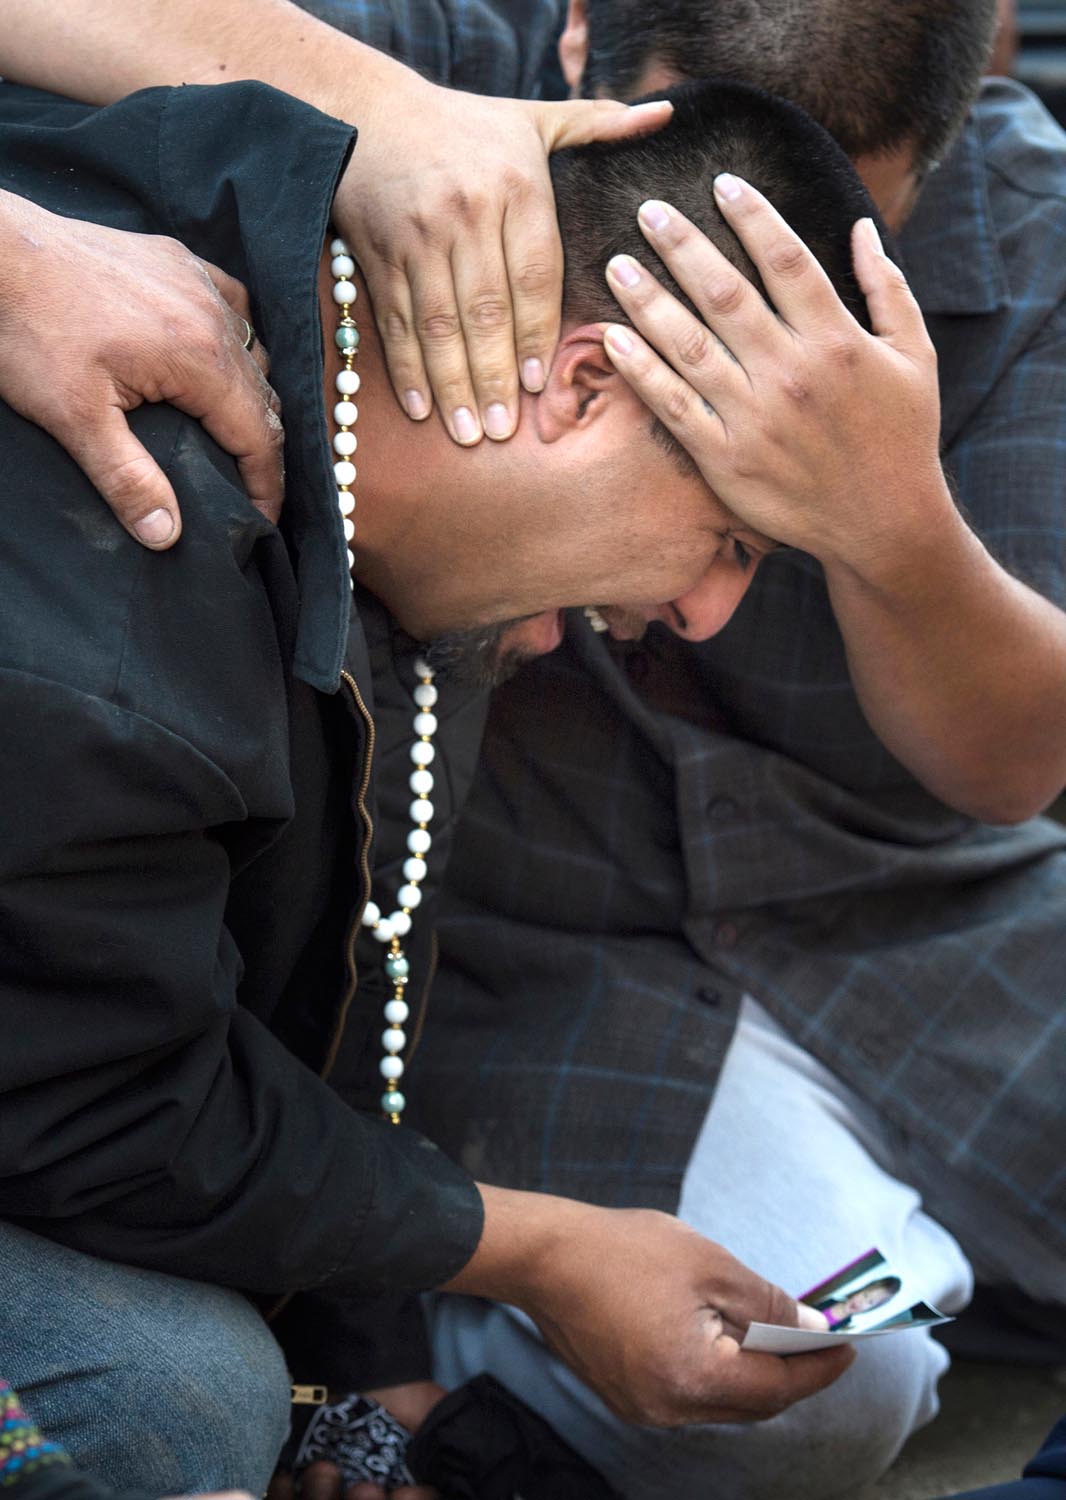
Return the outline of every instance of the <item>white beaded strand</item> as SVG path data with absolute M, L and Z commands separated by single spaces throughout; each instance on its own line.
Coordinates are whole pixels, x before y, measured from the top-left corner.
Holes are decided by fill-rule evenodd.
M 402 942 L 412 929 L 412 913 L 422 901 L 421 885 L 428 871 L 425 859 L 433 841 L 427 827 L 433 817 L 433 773 L 428 769 L 436 754 L 432 741 L 439 722 L 432 711 L 438 698 L 430 666 L 420 657 L 414 665 L 419 680 L 413 692 L 415 739 L 410 749 L 413 768 L 408 781 L 414 797 L 409 809 L 413 827 L 406 838 L 409 855 L 403 866 L 404 884 L 398 889 L 396 910 L 385 917 L 376 901 L 367 901 L 361 921 L 379 943 L 389 946 L 383 963 L 393 991 L 384 1007 L 383 1056 L 378 1067 L 385 1087 L 379 1104 L 391 1123 L 400 1124 L 407 1100 L 398 1086 L 406 1068 L 402 1056 L 408 1040 L 405 1027 L 411 1013 L 405 994 L 411 970 Z M 358 448 L 354 428 L 359 412 L 352 399 L 360 390 L 360 377 L 353 367 L 360 340 L 352 311 L 358 292 L 354 283 L 355 263 L 345 242 L 337 237 L 330 245 L 333 298 L 341 310 L 335 340 L 345 362 L 335 381 L 339 398 L 332 411 L 336 429 L 332 441 L 339 506 L 348 548 L 349 580 L 352 584 L 355 495 L 350 491 L 358 473 L 351 458 Z

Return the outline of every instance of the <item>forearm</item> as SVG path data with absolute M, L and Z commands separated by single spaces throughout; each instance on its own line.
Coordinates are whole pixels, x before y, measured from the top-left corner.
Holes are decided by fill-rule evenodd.
M 0 44 L 0 75 L 92 103 L 106 104 L 140 88 L 189 82 L 207 84 L 249 79 L 265 81 L 349 122 L 363 124 L 365 109 L 381 108 L 391 80 L 402 76 L 410 85 L 414 75 L 399 63 L 332 28 L 284 0 L 260 0 L 251 8 L 245 0 L 191 0 L 177 7 L 168 0 L 102 0 L 73 12 L 35 0 L 7 0 Z
M 25 282 L 25 267 L 31 252 L 38 251 L 47 238 L 47 226 L 54 216 L 30 201 L 12 193 L 0 189 L 0 287 L 4 291 L 0 302 L 0 324 L 5 312 L 12 312 L 12 293 L 18 291 Z
M 478 1184 L 484 1207 L 484 1224 L 479 1245 L 465 1268 L 441 1290 L 483 1297 L 528 1308 L 539 1287 L 539 1269 L 579 1226 L 582 1216 L 592 1211 L 577 1202 L 544 1194 L 523 1192 Z
M 923 508 L 925 519 L 914 535 L 862 565 L 826 560 L 826 575 L 834 611 L 845 641 L 853 681 L 867 718 L 885 745 L 930 791 L 961 811 L 993 823 L 1017 822 L 1043 809 L 1066 785 L 1066 614 L 1001 568 L 958 514 L 945 488 Z

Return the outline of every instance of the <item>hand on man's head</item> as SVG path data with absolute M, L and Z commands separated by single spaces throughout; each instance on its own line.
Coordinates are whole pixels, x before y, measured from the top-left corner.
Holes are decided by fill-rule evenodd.
M 0 326 L 0 395 L 24 417 L 47 430 L 79 464 L 125 528 L 144 545 L 161 551 L 181 536 L 180 510 L 171 483 L 128 426 L 127 413 L 145 402 L 166 401 L 200 420 L 219 445 L 236 458 L 250 501 L 273 521 L 280 515 L 283 493 L 283 436 L 278 399 L 267 381 L 269 363 L 262 345 L 253 339 L 247 292 L 239 282 L 168 238 L 123 231 L 53 215 L 26 201 L 0 193 L 0 212 L 17 234 L 18 253 L 7 262 Z
M 610 329 L 604 342 L 616 367 L 693 458 L 711 489 L 744 523 L 788 546 L 808 552 L 825 564 L 838 559 L 859 569 L 869 557 L 881 557 L 931 522 L 930 495 L 951 505 L 939 458 L 940 412 L 936 359 L 921 313 L 900 271 L 885 254 L 872 218 L 856 223 L 852 236 L 855 276 L 868 308 L 872 332 L 865 331 L 843 302 L 816 257 L 759 191 L 734 177 L 723 176 L 715 186 L 719 207 L 758 270 L 773 306 L 691 222 L 667 204 L 646 203 L 641 214 L 642 231 L 703 316 L 693 316 L 632 259 L 615 258 L 608 273 L 615 295 L 643 339 L 629 329 Z
M 440 88 L 398 68 L 388 105 L 358 112 L 359 143 L 339 188 L 334 210 L 337 226 L 353 250 L 369 290 L 395 393 L 410 417 L 427 417 L 435 400 L 451 437 L 461 444 L 511 437 L 518 420 L 519 383 L 532 393 L 541 390 L 559 335 L 563 261 L 548 165 L 549 153 L 565 147 L 633 136 L 656 129 L 670 118 L 671 106 L 664 102 L 633 108 L 606 100 L 544 103 L 488 98 Z

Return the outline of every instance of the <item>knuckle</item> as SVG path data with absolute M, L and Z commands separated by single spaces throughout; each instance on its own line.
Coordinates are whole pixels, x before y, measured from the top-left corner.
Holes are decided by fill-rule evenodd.
M 860 361 L 861 349 L 858 340 L 848 332 L 831 336 L 825 343 L 824 348 L 825 356 L 831 364 L 845 371 L 853 371 Z
M 148 507 L 146 503 L 150 498 L 147 491 L 157 472 L 153 461 L 145 455 L 121 460 L 109 467 L 102 475 L 101 483 L 109 505 L 122 518 L 134 519 Z
M 408 340 L 412 335 L 413 330 L 407 318 L 398 308 L 392 307 L 384 310 L 378 317 L 378 321 L 382 336 L 387 343 L 394 344 Z
M 798 277 L 808 266 L 808 252 L 800 242 L 791 240 L 778 240 L 767 252 L 767 262 L 771 270 L 783 278 Z
M 520 206 L 528 200 L 533 190 L 533 186 L 529 178 L 511 162 L 499 174 L 497 181 L 501 192 L 510 207 Z
M 285 433 L 280 411 L 268 406 L 264 408 L 265 439 L 267 447 L 275 453 L 279 453 L 284 449 Z
M 472 329 L 491 332 L 507 327 L 511 320 L 511 307 L 507 298 L 501 292 L 482 292 L 468 303 L 464 320 Z
M 787 373 L 783 379 L 782 390 L 785 397 L 793 406 L 804 408 L 810 404 L 813 396 L 812 384 L 804 371 L 795 370 Z
M 517 292 L 526 297 L 538 297 L 550 291 L 556 278 L 555 265 L 547 259 L 526 261 L 514 274 L 514 285 Z
M 707 329 L 700 327 L 695 327 L 689 329 L 677 339 L 677 353 L 680 364 L 691 367 L 701 367 L 708 356 L 710 340 Z
M 486 201 L 482 194 L 470 191 L 462 186 L 456 186 L 446 195 L 445 208 L 447 215 L 468 224 L 478 221 L 483 215 L 487 206 Z
M 683 424 L 690 415 L 691 407 L 691 393 L 688 387 L 679 387 L 672 384 L 665 393 L 662 404 L 663 413 L 667 421 L 678 425 Z
M 710 309 L 721 314 L 731 314 L 738 310 L 744 299 L 745 285 L 739 277 L 727 274 L 714 276 L 705 281 L 703 288 L 704 299 Z
M 446 311 L 442 309 L 424 314 L 417 319 L 417 331 L 420 341 L 425 345 L 436 345 L 452 343 L 461 337 L 461 324 L 458 314 L 454 309 Z

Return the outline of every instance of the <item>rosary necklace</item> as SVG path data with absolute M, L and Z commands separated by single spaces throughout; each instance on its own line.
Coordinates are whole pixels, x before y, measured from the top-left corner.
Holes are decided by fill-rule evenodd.
M 414 796 L 409 810 L 412 826 L 406 838 L 408 856 L 403 865 L 404 883 L 397 892 L 396 909 L 386 917 L 376 901 L 367 900 L 361 923 L 385 949 L 384 968 L 393 992 L 384 1007 L 383 1055 L 378 1067 L 385 1086 L 380 1101 L 382 1112 L 394 1124 L 399 1124 L 407 1102 L 399 1085 L 406 1067 L 401 1055 L 407 1044 L 406 1023 L 411 1012 L 405 994 L 411 969 L 402 943 L 412 929 L 412 914 L 422 901 L 421 884 L 428 872 L 425 857 L 433 842 L 428 828 L 435 811 L 430 797 L 435 781 L 430 767 L 436 755 L 432 741 L 439 723 L 433 711 L 438 697 L 433 671 L 422 657 L 415 661 L 413 740 L 409 754 L 413 765 L 408 784 Z M 335 380 L 338 399 L 332 411 L 336 430 L 332 439 L 338 500 L 347 546 L 349 582 L 352 586 L 355 495 L 352 489 L 358 472 L 352 459 L 358 447 L 354 429 L 359 411 L 353 400 L 362 383 L 354 365 L 361 339 L 352 311 L 358 292 L 353 281 L 355 262 L 345 241 L 337 237 L 330 245 L 333 298 L 340 311 L 335 341 L 344 363 Z

